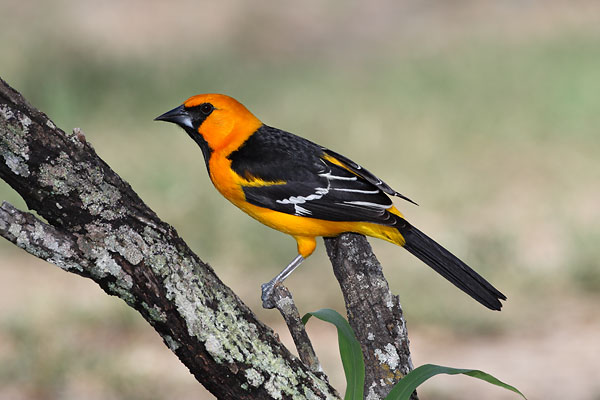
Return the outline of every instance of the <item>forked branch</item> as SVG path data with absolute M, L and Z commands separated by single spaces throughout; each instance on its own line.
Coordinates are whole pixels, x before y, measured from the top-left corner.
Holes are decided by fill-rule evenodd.
M 65 270 L 95 280 L 108 294 L 120 297 L 139 312 L 162 337 L 165 343 L 200 382 L 219 399 L 324 398 L 340 398 L 334 388 L 290 353 L 273 334 L 214 273 L 213 269 L 194 254 L 171 226 L 160 220 L 125 182 L 99 157 L 80 130 L 68 135 L 60 129 L 44 114 L 28 104 L 21 95 L 0 79 L 0 177 L 19 193 L 36 215 L 21 211 L 4 202 L 0 208 L 0 235 L 35 256 L 55 264 Z M 327 247 L 346 299 L 350 322 L 362 343 L 368 371 L 365 394 L 380 399 L 411 367 L 405 327 L 398 299 L 391 295 L 379 267 L 364 238 L 356 235 L 343 235 L 338 239 L 327 239 Z

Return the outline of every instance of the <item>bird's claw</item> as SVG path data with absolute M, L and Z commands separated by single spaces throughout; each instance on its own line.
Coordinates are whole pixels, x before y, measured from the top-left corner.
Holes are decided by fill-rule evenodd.
M 268 282 L 261 285 L 262 293 L 261 297 L 262 303 L 263 308 L 268 309 L 272 309 L 276 307 L 276 304 L 274 298 L 273 300 L 274 289 L 274 285 L 272 282 Z

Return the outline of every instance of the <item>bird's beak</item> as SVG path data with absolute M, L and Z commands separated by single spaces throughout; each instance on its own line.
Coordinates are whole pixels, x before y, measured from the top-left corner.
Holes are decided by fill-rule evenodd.
M 159 116 L 154 119 L 156 121 L 162 121 L 171 122 L 183 127 L 193 128 L 192 120 L 189 114 L 183 105 L 181 105 Z

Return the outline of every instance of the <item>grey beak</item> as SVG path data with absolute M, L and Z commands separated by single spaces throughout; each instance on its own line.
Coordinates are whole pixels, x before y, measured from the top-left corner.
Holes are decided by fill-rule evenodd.
M 159 116 L 154 119 L 156 121 L 164 121 L 174 123 L 182 127 L 193 128 L 191 118 L 189 114 L 183 105 L 181 105 Z

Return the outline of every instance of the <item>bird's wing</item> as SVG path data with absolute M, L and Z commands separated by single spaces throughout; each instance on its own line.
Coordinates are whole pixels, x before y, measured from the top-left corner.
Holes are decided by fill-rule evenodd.
M 333 221 L 365 221 L 381 223 L 392 222 L 387 211 L 393 204 L 389 197 L 378 188 L 355 174 L 326 160 L 322 160 L 319 170 L 314 170 L 309 179 L 300 180 L 282 180 L 272 184 L 257 186 L 242 186 L 246 199 L 249 203 L 281 212 L 301 216 Z
M 396 191 L 380 179 L 357 163 L 340 154 L 326 148 L 321 147 L 324 153 L 343 164 L 347 168 L 377 187 L 387 194 L 399 197 L 416 205 L 417 203 Z
M 386 194 L 384 188 L 390 188 L 366 170 L 361 169 L 362 173 L 356 172 L 358 165 L 345 158 L 341 159 L 336 153 L 326 151 L 321 147 L 307 140 L 283 131 L 264 126 L 239 149 L 230 156 L 233 171 L 249 183 L 241 185 L 248 203 L 288 214 L 333 221 L 365 221 L 391 225 L 395 219 L 387 210 L 393 205 L 391 200 Z

